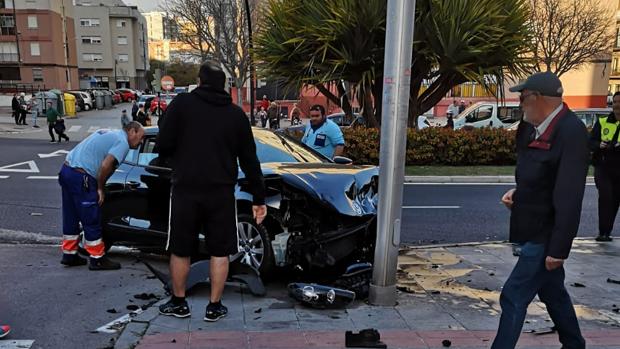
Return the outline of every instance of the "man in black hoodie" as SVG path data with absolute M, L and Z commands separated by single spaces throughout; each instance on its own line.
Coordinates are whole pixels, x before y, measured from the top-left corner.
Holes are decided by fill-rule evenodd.
M 199 233 L 203 232 L 210 255 L 210 275 L 211 287 L 210 302 L 206 310 L 205 321 L 216 321 L 227 314 L 227 308 L 220 302 L 228 272 L 228 256 L 238 252 L 235 189 L 238 177 L 238 163 L 248 180 L 253 198 L 253 214 L 258 224 L 265 218 L 267 209 L 264 203 L 265 191 L 261 169 L 256 153 L 256 147 L 249 121 L 242 109 L 232 103 L 232 97 L 223 89 L 227 78 L 217 62 L 207 62 L 202 64 L 199 72 L 200 86 L 191 92 L 178 94 L 167 108 L 166 119 L 162 122 L 157 144 L 161 158 L 171 157 L 173 167 L 170 212 L 170 222 L 167 249 L 171 252 L 170 262 L 173 290 L 171 300 L 160 307 L 160 313 L 182 318 L 190 316 L 190 310 L 185 299 L 185 285 L 190 267 L 190 257 L 195 251 Z

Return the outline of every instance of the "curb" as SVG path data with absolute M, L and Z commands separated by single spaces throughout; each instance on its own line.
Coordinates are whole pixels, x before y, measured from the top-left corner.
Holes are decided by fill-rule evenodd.
M 406 183 L 431 183 L 442 184 L 451 183 L 474 184 L 480 183 L 485 184 L 494 183 L 511 184 L 515 183 L 515 176 L 405 176 L 404 181 Z M 594 177 L 587 177 L 586 182 L 589 184 L 594 183 Z

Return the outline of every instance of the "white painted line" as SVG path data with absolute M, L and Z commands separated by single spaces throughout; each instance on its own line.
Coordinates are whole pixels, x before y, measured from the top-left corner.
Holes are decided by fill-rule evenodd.
M 124 315 L 98 328 L 94 331 L 101 333 L 107 333 L 109 334 L 118 333 L 120 329 L 122 329 L 124 324 L 129 323 L 133 317 L 142 313 L 143 311 L 140 307 L 140 309 Z
M 0 349 L 27 349 L 31 348 L 35 341 L 33 340 L 0 340 Z
M 459 209 L 462 207 L 460 206 L 404 206 L 401 208 L 406 209 Z
M 83 127 L 78 125 L 74 125 L 70 127 L 67 132 L 77 132 Z
M 27 176 L 26 179 L 44 180 L 52 179 L 54 180 L 58 179 L 58 176 Z
M 410 185 L 408 186 L 419 185 L 424 185 L 428 186 L 439 185 L 464 186 L 514 186 L 517 184 L 513 183 L 465 183 L 443 182 L 438 182 L 434 183 L 430 182 L 413 182 L 409 183 L 404 183 L 404 185 Z
M 31 173 L 38 173 L 40 172 L 35 162 L 36 161 L 31 160 L 29 161 L 13 164 L 8 165 L 0 167 L 0 172 L 10 172 Z M 28 169 L 17 169 L 14 167 L 24 166 L 22 165 L 27 165 Z
M 65 155 L 69 153 L 69 151 L 61 149 L 50 153 L 40 153 L 37 155 L 41 158 L 48 158 L 57 156 L 61 156 Z
M 100 128 L 97 126 L 91 126 L 88 130 L 87 132 L 90 133 L 92 133 L 98 130 Z
M 0 175 L 0 179 L 6 179 L 10 178 L 10 176 L 2 175 L 1 177 Z

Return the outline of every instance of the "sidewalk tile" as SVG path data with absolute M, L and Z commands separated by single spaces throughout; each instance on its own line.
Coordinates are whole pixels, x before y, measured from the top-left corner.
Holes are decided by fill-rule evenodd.
M 190 337 L 190 348 L 203 349 L 203 348 L 218 349 L 247 348 L 249 344 L 246 333 L 242 331 L 194 331 Z
M 150 326 L 160 326 L 168 329 L 168 331 L 174 330 L 181 331 L 189 331 L 190 317 L 181 319 L 171 316 L 161 315 L 150 321 Z
M 254 349 L 287 349 L 306 348 L 308 345 L 304 333 L 300 331 L 290 331 L 286 332 L 248 332 L 249 342 L 249 348 Z
M 140 342 L 138 347 L 148 345 L 149 347 L 152 345 L 168 345 L 172 347 L 183 347 L 189 345 L 190 332 L 169 332 L 167 333 L 162 333 L 150 335 L 147 334 Z M 151 331 L 150 327 L 147 333 Z
M 356 329 L 374 328 L 389 329 L 409 329 L 409 327 L 398 311 L 393 307 L 381 307 L 364 306 L 354 309 L 350 309 L 347 311 Z
M 418 333 L 413 331 L 395 330 L 388 330 L 384 331 L 380 331 L 381 341 L 387 344 L 388 348 L 409 348 L 413 349 L 422 348 L 428 348 L 428 346 L 418 334 Z

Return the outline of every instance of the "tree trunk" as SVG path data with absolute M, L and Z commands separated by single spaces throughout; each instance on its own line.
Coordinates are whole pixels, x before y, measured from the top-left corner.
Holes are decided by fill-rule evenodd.
M 325 87 L 325 85 L 319 83 L 314 85 L 319 91 L 322 94 L 332 102 L 342 108 L 340 99 L 335 95 L 329 91 L 329 89 Z
M 341 102 L 341 107 L 346 116 L 352 120 L 353 120 L 353 116 L 352 107 L 350 102 L 349 95 L 342 84 L 343 83 L 337 83 L 337 87 L 339 95 Z
M 383 80 L 383 76 L 376 76 L 372 89 L 372 91 L 374 98 L 374 103 L 375 119 L 380 128 L 382 121 L 382 106 Z
M 373 100 L 372 93 L 370 88 L 362 88 L 361 94 L 363 98 L 363 115 L 367 126 L 374 128 L 379 128 L 379 125 L 375 117 L 373 107 Z

